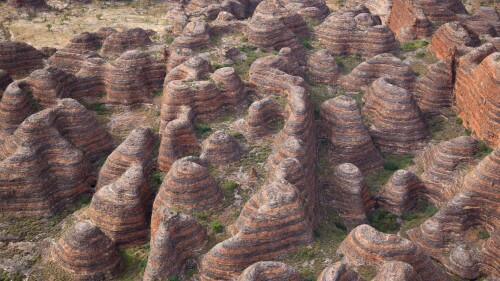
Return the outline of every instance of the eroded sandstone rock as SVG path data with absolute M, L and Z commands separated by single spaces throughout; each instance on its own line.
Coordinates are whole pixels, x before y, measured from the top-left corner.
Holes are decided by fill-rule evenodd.
M 443 25 L 435 32 L 429 45 L 428 49 L 440 59 L 450 59 L 450 58 L 455 50 L 461 53 L 469 52 L 475 47 L 480 45 L 480 41 L 478 35 L 472 31 L 469 30 L 459 22 L 450 22 Z
M 43 54 L 30 45 L 26 43 L 22 42 L 4 41 L 0 41 L 0 69 L 2 69 L 11 75 L 21 75 L 25 74 L 30 71 L 43 67 Z
M 317 82 L 322 83 L 331 84 L 335 83 L 340 75 L 340 69 L 335 60 L 333 56 L 326 49 L 322 49 L 309 56 L 307 64 L 309 70 L 308 75 Z
M 346 263 L 341 262 L 337 262 L 324 269 L 316 281 L 358 281 L 360 278 L 359 274 L 348 266 Z
M 0 69 L 0 99 L 2 98 L 3 92 L 7 87 L 9 84 L 13 82 L 12 78 L 10 77 L 9 73 L 4 70 Z
M 400 216 L 406 211 L 412 209 L 415 205 L 419 195 L 423 192 L 424 187 L 418 177 L 412 172 L 408 170 L 398 170 L 392 175 L 387 184 L 385 184 L 379 194 L 377 203 L 386 210 Z
M 200 158 L 211 163 L 225 165 L 238 161 L 241 157 L 241 153 L 239 144 L 234 137 L 223 131 L 219 130 L 210 135 L 207 139 L 203 141 L 202 145 L 202 149 Z
M 102 45 L 102 53 L 106 55 L 119 55 L 127 51 L 136 49 L 137 48 L 148 47 L 152 42 L 147 31 L 143 29 L 139 28 L 128 28 L 110 35 L 105 39 Z
M 271 280 L 281 280 L 298 281 L 302 281 L 303 279 L 302 275 L 296 270 L 292 267 L 284 263 L 281 262 L 265 261 L 255 263 L 244 270 L 242 274 L 238 277 L 237 281 L 248 281 Z

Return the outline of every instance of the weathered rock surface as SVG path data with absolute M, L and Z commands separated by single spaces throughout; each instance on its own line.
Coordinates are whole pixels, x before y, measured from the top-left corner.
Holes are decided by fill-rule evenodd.
M 281 116 L 281 112 L 282 110 L 280 106 L 274 99 L 270 98 L 265 98 L 260 100 L 253 102 L 248 109 L 248 114 L 244 121 L 244 133 L 247 140 L 253 141 L 264 138 L 270 134 L 272 129 L 272 125 L 275 120 Z
M 171 211 L 168 207 L 160 207 L 154 211 L 153 216 L 159 218 L 155 221 L 152 221 L 152 232 L 150 246 L 151 248 L 143 280 L 165 280 L 171 275 L 176 273 L 181 270 L 185 261 L 190 258 L 195 258 L 198 253 L 204 245 L 206 236 L 206 230 L 191 216 Z
M 142 167 L 139 163 L 134 163 L 114 182 L 99 189 L 93 196 L 89 211 L 91 221 L 95 224 L 120 247 L 128 247 L 145 243 L 147 240 L 149 232 L 147 215 L 149 211 L 148 201 L 150 201 L 151 193 L 145 174 Z
M 46 67 L 46 68 L 33 71 L 25 80 L 28 89 L 37 100 L 38 103 L 44 108 L 56 106 L 59 99 L 66 98 L 71 98 L 77 84 L 77 78 L 72 74 L 51 66 Z
M 212 43 L 208 31 L 208 26 L 206 22 L 200 21 L 192 21 L 187 24 L 183 29 L 181 36 L 176 37 L 171 44 L 170 47 L 171 48 L 199 49 L 210 46 Z
M 28 73 L 33 70 L 43 67 L 43 54 L 30 45 L 26 43 L 22 42 L 4 41 L 0 41 L 0 69 L 2 69 L 11 75 L 22 75 Z
M 153 209 L 156 210 L 163 206 L 173 208 L 177 207 L 187 211 L 197 211 L 208 210 L 218 205 L 222 199 L 222 193 L 215 180 L 209 173 L 208 169 L 202 165 L 202 161 L 198 158 L 189 157 L 185 157 L 174 162 L 163 182 L 157 195 L 155 200 Z
M 458 22 L 450 22 L 443 25 L 435 32 L 429 45 L 427 48 L 441 60 L 450 59 L 456 50 L 460 53 L 466 53 L 471 51 L 475 47 L 481 45 L 478 34 L 468 30 L 465 26 Z
M 394 33 L 397 39 L 402 42 L 409 41 L 420 38 L 425 38 L 431 36 L 433 31 L 432 22 L 427 17 L 424 11 L 415 3 L 418 1 L 404 0 L 395 0 L 390 13 L 387 23 L 390 28 Z
M 237 107 L 237 106 L 245 103 L 246 96 L 243 91 L 244 84 L 242 80 L 239 76 L 235 69 L 231 67 L 225 67 L 216 70 L 210 77 L 216 82 L 216 84 L 220 91 L 220 95 L 223 95 L 222 101 L 223 105 L 227 107 Z
M 154 166 L 153 159 L 153 154 L 155 143 L 155 138 L 154 133 L 150 128 L 142 127 L 138 127 L 132 131 L 128 136 L 107 158 L 99 173 L 99 179 L 96 186 L 96 190 L 97 190 L 116 181 L 133 165 L 138 164 L 142 168 L 145 178 L 147 178 L 151 172 Z
M 418 107 L 412 97 L 411 93 L 404 89 L 397 86 L 395 82 L 386 78 L 378 78 L 372 85 L 365 95 L 365 104 L 362 111 L 369 117 L 371 124 L 369 130 L 373 138 L 374 143 L 381 151 L 397 154 L 414 154 L 417 150 L 422 148 L 426 145 L 429 134 Z
M 0 69 L 0 99 L 2 98 L 3 92 L 7 87 L 9 84 L 13 82 L 12 78 L 10 77 L 9 73 L 4 70 Z
M 56 264 L 73 275 L 79 280 L 101 280 L 115 277 L 121 270 L 123 262 L 119 253 L 113 241 L 108 237 L 95 225 L 87 221 L 77 223 L 66 231 L 55 245 L 53 249 L 53 258 Z
M 370 14 L 368 9 L 363 8 L 347 11 L 342 11 L 330 14 L 321 25 L 315 28 L 315 34 L 320 42 L 324 44 L 329 51 L 334 55 L 360 55 L 364 57 L 370 57 L 384 53 L 397 53 L 397 48 L 395 38 L 391 31 L 387 26 L 381 25 L 380 19 Z
M 365 126 L 357 103 L 353 98 L 342 95 L 327 101 L 322 104 L 320 113 L 323 130 L 329 141 L 330 147 L 330 155 L 329 160 L 335 165 L 346 163 L 351 163 L 355 165 L 364 173 L 369 173 L 378 170 L 382 167 L 383 160 L 373 143 L 372 139 Z
M 31 106 L 33 99 L 29 97 L 28 84 L 22 80 L 20 81 L 15 81 L 8 86 L 4 92 L 0 104 L 0 130 L 7 136 L 13 133 L 18 127 L 28 116 L 34 112 L 34 110 Z
M 214 164 L 225 165 L 238 161 L 241 157 L 241 150 L 239 145 L 235 138 L 224 131 L 219 130 L 210 135 L 207 139 L 203 141 L 202 145 L 202 149 L 200 157 L 202 160 L 207 161 Z
M 463 119 L 463 125 L 468 128 L 479 138 L 483 140 L 491 146 L 497 146 L 500 142 L 500 122 L 498 118 L 498 112 L 500 112 L 500 82 L 499 71 L 500 65 L 499 61 L 500 55 L 491 44 L 485 44 L 460 59 L 459 66 L 457 70 L 455 87 L 454 91 L 455 97 L 455 104 L 454 108 L 461 119 Z
M 378 273 L 376 277 L 371 280 L 376 281 L 417 281 L 422 280 L 418 275 L 415 269 L 409 264 L 405 262 L 397 261 L 391 261 L 383 264 Z
M 198 81 L 209 76 L 211 69 L 210 63 L 205 59 L 198 56 L 195 56 L 190 58 L 184 62 L 175 67 L 167 74 L 165 78 L 164 85 L 168 85 L 169 82 L 177 80 L 185 80 Z
M 341 244 L 338 251 L 344 255 L 343 260 L 349 264 L 358 265 L 369 265 L 378 267 L 382 266 L 384 262 L 393 261 L 397 261 L 404 262 L 412 266 L 418 275 L 423 280 L 451 280 L 440 268 L 433 264 L 430 258 L 416 245 L 410 241 L 393 234 L 386 234 L 378 231 L 366 224 L 357 227 L 351 231 L 347 237 Z
M 360 5 L 366 6 L 372 15 L 375 15 L 380 17 L 383 23 L 386 21 L 391 11 L 391 8 L 393 5 L 394 0 L 374 0 L 376 1 L 370 0 L 347 0 L 345 3 L 346 6 L 351 8 L 355 8 Z
M 408 170 L 398 170 L 392 175 L 387 184 L 385 184 L 379 194 L 377 203 L 386 210 L 400 216 L 406 211 L 412 209 L 415 205 L 419 195 L 423 192 L 424 187 L 418 177 L 412 172 Z
M 152 42 L 147 31 L 143 29 L 139 28 L 129 28 L 122 31 L 117 32 L 110 35 L 105 39 L 102 45 L 102 53 L 106 55 L 119 55 L 127 51 L 149 46 Z
M 335 60 L 333 56 L 326 49 L 322 49 L 310 55 L 307 62 L 307 66 L 309 70 L 308 75 L 317 82 L 320 83 L 332 84 L 336 82 L 340 75 L 340 69 Z
M 358 281 L 360 278 L 359 274 L 348 266 L 346 263 L 341 262 L 337 262 L 324 269 L 316 281 Z
M 347 90 L 354 91 L 366 91 L 375 80 L 382 77 L 389 78 L 393 84 L 405 89 L 412 91 L 416 77 L 409 65 L 405 63 L 398 58 L 391 54 L 380 54 L 365 61 L 352 70 L 353 71 L 341 80 L 342 84 Z
M 284 263 L 281 262 L 265 261 L 255 263 L 244 270 L 242 274 L 238 277 L 237 281 L 251 281 L 274 280 L 300 281 L 304 280 L 301 274 L 296 270 L 292 267 Z
M 371 200 L 370 194 L 362 173 L 355 165 L 349 163 L 346 163 L 335 166 L 331 182 L 327 188 L 329 197 L 331 201 L 331 206 L 336 209 L 339 214 L 342 221 L 347 228 L 351 229 L 361 224 L 367 223 L 367 219 L 366 212 L 373 207 L 374 201 Z
M 476 152 L 477 142 L 470 137 L 462 136 L 446 141 L 444 141 L 436 145 L 431 145 L 422 155 L 419 160 L 422 162 L 423 171 L 421 178 L 425 184 L 426 196 L 438 204 L 443 204 L 450 199 L 459 191 L 460 185 L 459 181 L 461 172 L 460 167 L 472 162 Z
M 487 34 L 494 37 L 500 35 L 500 16 L 494 7 L 488 7 L 478 7 L 474 12 L 474 14 L 466 18 L 463 22 L 465 26 L 479 35 L 483 35 Z

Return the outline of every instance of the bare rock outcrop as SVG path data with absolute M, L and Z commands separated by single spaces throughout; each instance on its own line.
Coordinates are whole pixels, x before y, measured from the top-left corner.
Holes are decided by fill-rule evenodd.
M 209 62 L 205 59 L 198 56 L 194 56 L 179 65 L 175 67 L 167 74 L 165 78 L 164 85 L 168 85 L 169 82 L 177 80 L 185 80 L 198 81 L 208 77 L 211 71 L 211 67 Z
M 156 197 L 153 209 L 156 210 L 163 206 L 173 208 L 177 207 L 187 211 L 198 211 L 211 209 L 219 204 L 222 199 L 222 193 L 215 180 L 209 173 L 207 167 L 203 166 L 202 159 L 190 157 L 185 157 L 174 162 L 164 180 Z
M 321 25 L 315 28 L 315 34 L 320 42 L 324 44 L 329 51 L 334 55 L 360 55 L 364 57 L 370 57 L 384 53 L 397 53 L 397 47 L 395 39 L 391 31 L 387 26 L 381 25 L 380 19 L 370 14 L 368 9 L 364 7 L 360 9 L 349 10 L 347 11 L 343 10 L 339 12 L 330 14 Z
M 219 130 L 210 135 L 207 139 L 203 141 L 202 145 L 202 149 L 201 153 L 200 158 L 204 160 L 214 164 L 225 165 L 238 161 L 241 157 L 241 150 L 239 145 L 235 138 L 229 134 L 224 131 Z
M 22 42 L 6 41 L 0 41 L 0 69 L 2 69 L 8 73 L 12 76 L 26 74 L 33 70 L 43 67 L 43 54 L 30 45 L 26 43 Z
M 168 207 L 161 207 L 155 210 L 154 215 L 158 220 L 152 222 L 152 232 L 150 246 L 151 248 L 143 280 L 165 280 L 171 275 L 176 273 L 181 270 L 185 261 L 190 258 L 195 258 L 205 243 L 206 231 L 193 217 L 184 214 L 171 211 Z
M 500 63 L 500 55 L 491 44 L 485 44 L 460 59 L 459 66 L 457 70 L 455 88 L 454 87 L 455 101 L 454 108 L 459 116 L 463 121 L 463 125 L 468 128 L 479 138 L 483 140 L 491 146 L 497 146 L 500 142 L 500 123 L 497 116 L 500 111 L 500 79 L 499 75 Z
M 365 95 L 365 104 L 362 111 L 369 117 L 371 124 L 369 131 L 373 138 L 374 143 L 381 151 L 397 154 L 411 154 L 424 147 L 427 143 L 429 133 L 416 103 L 413 99 L 411 93 L 403 88 L 396 86 L 395 82 L 386 78 L 378 78 L 372 85 Z
M 244 128 L 243 128 L 246 139 L 253 141 L 264 138 L 270 134 L 272 129 L 272 125 L 275 120 L 280 117 L 282 111 L 281 107 L 274 99 L 270 98 L 265 98 L 260 100 L 253 102 L 248 109 L 248 114 L 244 121 Z
M 343 86 L 350 91 L 366 91 L 374 81 L 382 77 L 390 78 L 393 84 L 405 89 L 412 91 L 416 77 L 409 65 L 405 63 L 398 58 L 391 54 L 380 54 L 365 61 L 352 70 L 353 71 L 341 80 Z
M 441 60 L 450 59 L 455 51 L 462 53 L 470 52 L 475 47 L 480 45 L 481 43 L 477 34 L 472 31 L 468 30 L 465 26 L 458 22 L 450 22 L 443 25 L 436 31 L 432 37 L 431 42 L 427 48 Z
M 121 270 L 124 263 L 113 241 L 108 237 L 95 225 L 87 221 L 78 222 L 64 232 L 62 236 L 54 246 L 52 253 L 53 258 L 56 264 L 66 271 L 70 273 L 79 280 L 101 280 L 115 277 Z
M 296 270 L 292 267 L 284 263 L 281 262 L 265 261 L 255 263 L 244 270 L 242 274 L 238 277 L 237 281 L 251 281 L 274 280 L 300 281 L 304 280 L 301 274 Z
M 152 42 L 149 37 L 148 31 L 140 28 L 129 28 L 109 35 L 103 42 L 101 51 L 105 55 L 119 55 L 127 51 L 132 50 L 139 48 L 147 47 L 152 44 Z
M 242 80 L 234 68 L 230 67 L 225 67 L 216 70 L 210 77 L 215 81 L 217 86 L 221 92 L 219 93 L 224 97 L 223 102 L 226 107 L 236 107 L 239 105 L 244 104 L 246 97 L 243 91 L 244 84 Z
M 208 32 L 208 23 L 201 21 L 192 21 L 187 24 L 183 29 L 182 34 L 174 39 L 170 46 L 171 50 L 173 48 L 198 49 L 210 46 L 212 43 L 210 36 Z
M 327 101 L 322 104 L 320 113 L 322 125 L 321 125 L 328 140 L 330 145 L 330 155 L 329 160 L 335 165 L 346 163 L 351 163 L 355 165 L 364 173 L 369 173 L 378 170 L 382 167 L 383 160 L 373 143 L 372 139 L 365 126 L 357 103 L 353 98 L 342 95 Z
M 359 274 L 348 266 L 346 263 L 341 262 L 337 262 L 324 269 L 316 281 L 358 281 L 360 278 Z
M 410 241 L 393 234 L 386 234 L 378 231 L 366 224 L 357 227 L 351 231 L 347 237 L 341 244 L 338 251 L 344 255 L 343 260 L 349 264 L 358 265 L 369 265 L 377 267 L 382 267 L 385 262 L 392 261 L 397 261 L 404 262 L 412 266 L 418 275 L 423 280 L 451 280 L 446 273 L 445 273 L 431 261 L 430 257 L 425 254 L 419 247 Z
M 390 261 L 385 263 L 381 266 L 380 270 L 374 279 L 371 280 L 376 281 L 418 281 L 422 280 L 418 275 L 415 269 L 409 264 L 405 262 L 397 261 Z
M 375 15 L 381 18 L 382 22 L 385 23 L 391 11 L 391 8 L 393 5 L 394 0 L 348 0 L 345 2 L 345 6 L 351 8 L 355 8 L 361 5 L 365 6 L 370 12 L 373 15 Z
M 128 170 L 135 164 L 139 164 L 142 168 L 146 179 L 154 167 L 153 158 L 153 152 L 155 144 L 155 139 L 154 132 L 149 128 L 143 127 L 139 127 L 131 131 L 128 136 L 107 158 L 100 170 L 99 177 L 96 187 L 97 190 L 116 181 Z
M 120 247 L 128 247 L 142 244 L 146 242 L 149 232 L 147 215 L 149 211 L 148 201 L 151 196 L 151 191 L 148 184 L 142 167 L 139 163 L 135 163 L 127 170 L 114 182 L 99 189 L 93 196 L 89 211 L 91 221 L 95 224 Z
M 424 188 L 422 183 L 418 177 L 412 172 L 408 170 L 398 170 L 392 175 L 387 183 L 382 188 L 378 197 L 377 203 L 386 210 L 399 216 L 403 215 L 404 212 L 413 208 L 416 204 L 418 198 Z
M 43 69 L 39 69 L 32 72 L 25 80 L 28 89 L 37 100 L 38 103 L 44 108 L 56 106 L 59 99 L 66 98 L 71 98 L 77 84 L 77 78 L 72 74 L 52 66 L 48 66 Z
M 495 37 L 500 35 L 500 16 L 494 7 L 481 6 L 476 9 L 473 14 L 466 18 L 463 22 L 466 27 L 479 35 L 489 35 Z
M 366 212 L 373 207 L 374 202 L 371 198 L 370 194 L 362 173 L 355 165 L 349 163 L 346 163 L 335 166 L 331 182 L 327 190 L 332 207 L 336 209 L 338 212 L 342 221 L 347 228 L 351 229 L 357 226 L 368 222 Z
M 459 191 L 460 185 L 459 181 L 461 172 L 458 167 L 473 162 L 476 151 L 477 143 L 472 137 L 462 136 L 446 141 L 444 141 L 436 145 L 431 145 L 421 156 L 419 160 L 422 162 L 423 172 L 420 178 L 425 182 L 426 196 L 438 204 L 443 204 L 450 199 Z
M 340 69 L 335 60 L 333 56 L 326 49 L 322 49 L 317 51 L 308 57 L 307 66 L 309 71 L 308 75 L 317 82 L 322 83 L 331 84 L 335 84 L 340 75 Z
M 13 82 L 12 78 L 10 77 L 9 73 L 4 70 L 0 69 L 0 99 L 2 98 L 3 92 L 7 87 L 9 84 Z
M 34 112 L 34 110 L 31 105 L 33 103 L 33 99 L 29 95 L 28 85 L 25 81 L 22 80 L 11 83 L 4 92 L 0 102 L 0 129 L 3 135 L 8 135 L 12 134 L 25 119 Z
M 430 37 L 433 31 L 432 22 L 427 17 L 424 11 L 415 4 L 418 1 L 406 0 L 394 0 L 387 23 L 390 28 L 394 33 L 397 39 L 403 42 L 414 40 L 414 39 Z

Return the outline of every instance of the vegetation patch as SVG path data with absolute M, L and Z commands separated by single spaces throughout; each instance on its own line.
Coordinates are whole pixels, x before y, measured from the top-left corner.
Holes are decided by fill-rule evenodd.
M 425 47 L 429 44 L 429 42 L 425 40 L 413 40 L 413 41 L 405 43 L 404 44 L 400 46 L 400 49 L 407 52 L 416 50 L 417 49 Z
M 335 57 L 335 60 L 340 69 L 342 74 L 344 75 L 348 74 L 357 66 L 362 62 L 363 62 L 363 58 L 359 55 L 355 55 L 353 56 L 343 56 Z
M 368 216 L 369 224 L 379 231 L 386 233 L 396 233 L 399 229 L 399 224 L 397 221 L 397 216 L 394 214 L 389 212 L 382 208 L 379 208 L 372 212 L 370 212 Z

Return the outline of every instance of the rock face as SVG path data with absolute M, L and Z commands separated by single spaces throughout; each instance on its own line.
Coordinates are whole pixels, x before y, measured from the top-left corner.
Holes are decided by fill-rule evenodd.
M 255 263 L 244 270 L 242 274 L 238 277 L 237 281 L 249 281 L 272 280 L 281 280 L 296 281 L 300 281 L 304 280 L 301 274 L 296 270 L 292 267 L 284 263 L 280 262 L 266 261 Z
M 451 199 L 459 190 L 460 185 L 459 180 L 461 172 L 458 165 L 463 165 L 473 161 L 476 152 L 477 142 L 470 137 L 462 136 L 450 140 L 441 142 L 437 145 L 433 145 L 425 151 L 419 159 L 422 163 L 423 171 L 421 178 L 425 182 L 426 190 L 426 195 L 433 201 L 438 204 L 442 204 Z
M 218 205 L 222 199 L 222 194 L 215 180 L 209 173 L 207 168 L 201 164 L 202 160 L 192 157 L 185 157 L 174 162 L 169 172 L 165 178 L 156 197 L 154 204 L 154 211 L 162 206 L 166 206 L 172 208 L 176 207 L 188 211 L 195 211 L 208 210 Z
M 104 164 L 100 170 L 99 179 L 95 189 L 97 190 L 106 185 L 108 185 L 114 182 L 124 174 L 133 165 L 138 164 L 141 166 L 144 173 L 144 177 L 147 178 L 151 172 L 154 166 L 153 159 L 153 152 L 155 144 L 155 138 L 154 133 L 150 128 L 142 127 L 138 127 L 131 132 L 122 144 L 119 145 L 107 158 Z
M 489 274 L 496 276 L 500 275 L 498 260 L 495 256 L 498 251 L 499 240 L 498 229 L 500 223 L 498 219 L 500 210 L 498 189 L 500 162 L 500 148 L 496 147 L 494 151 L 485 158 L 471 171 L 464 178 L 459 192 L 441 207 L 438 213 L 418 227 L 408 232 L 410 239 L 422 248 L 425 252 L 445 265 L 448 269 L 464 278 L 471 279 L 477 278 L 482 270 Z M 482 227 L 490 234 L 482 248 L 478 248 L 478 238 L 475 232 Z
M 424 188 L 421 181 L 419 179 L 414 173 L 408 170 L 398 170 L 392 175 L 387 184 L 384 185 L 378 197 L 377 203 L 386 210 L 399 216 L 401 216 L 404 212 L 413 208 L 416 204 L 416 200 Z
M 221 93 L 224 97 L 224 103 L 226 107 L 237 107 L 245 102 L 246 96 L 243 91 L 244 84 L 235 69 L 231 67 L 225 67 L 216 70 L 210 77 L 216 82 L 217 86 L 221 91 Z
M 159 219 L 152 222 L 152 232 L 150 246 L 151 248 L 143 280 L 165 280 L 171 275 L 180 271 L 185 261 L 190 258 L 194 258 L 204 245 L 206 236 L 206 230 L 191 216 L 180 213 L 173 212 L 166 207 L 161 207 L 155 211 L 153 215 Z
M 463 53 L 471 51 L 473 47 L 481 45 L 479 38 L 477 34 L 469 30 L 459 22 L 450 22 L 441 26 L 434 34 L 428 49 L 440 59 L 444 60 L 450 58 L 455 50 L 459 52 L 459 53 Z
M 247 140 L 253 141 L 264 138 L 270 134 L 272 129 L 272 124 L 276 119 L 280 117 L 282 109 L 278 103 L 273 99 L 269 98 L 265 98 L 260 100 L 253 102 L 248 109 L 248 114 L 244 121 L 244 126 L 245 136 Z
M 139 28 L 131 28 L 118 32 L 114 33 L 107 37 L 104 41 L 102 47 L 102 53 L 106 55 L 119 55 L 127 51 L 149 46 L 152 42 L 147 31 L 143 29 Z
M 313 240 L 311 226 L 305 213 L 300 194 L 292 185 L 279 182 L 271 182 L 262 187 L 261 191 L 251 197 L 244 207 L 234 226 L 234 236 L 216 245 L 202 258 L 200 271 L 202 280 L 229 280 L 239 275 L 247 266 L 262 260 L 271 260 L 290 250 L 309 244 Z
M 394 0 L 377 0 L 373 1 L 369 0 L 347 0 L 344 4 L 348 7 L 354 8 L 358 6 L 358 5 L 362 5 L 366 7 L 370 12 L 373 15 L 379 16 L 381 19 L 383 23 L 385 23 L 391 11 L 391 8 L 393 5 Z
M 429 65 L 428 71 L 425 75 L 417 80 L 415 90 L 415 94 L 414 96 L 423 114 L 434 113 L 438 113 L 440 110 L 451 107 L 453 100 L 453 96 L 454 76 L 453 71 L 456 66 L 456 62 L 454 57 Z
M 0 129 L 3 134 L 8 135 L 12 134 L 25 119 L 34 111 L 30 104 L 34 101 L 28 96 L 28 84 L 22 80 L 20 81 L 15 81 L 8 86 L 3 94 L 0 104 Z
M 373 144 L 371 137 L 363 123 L 362 117 L 356 101 L 352 98 L 342 95 L 329 100 L 322 104 L 320 113 L 323 130 L 330 143 L 331 162 L 336 165 L 343 163 L 351 163 L 355 165 L 364 173 L 369 173 L 380 169 L 384 161 Z
M 374 202 L 370 199 L 370 194 L 362 173 L 355 165 L 349 163 L 346 163 L 335 166 L 332 180 L 328 189 L 328 194 L 331 199 L 331 204 L 338 212 L 342 221 L 347 228 L 351 229 L 361 224 L 367 223 L 366 211 L 372 208 Z
M 89 211 L 91 220 L 109 237 L 119 246 L 127 247 L 146 243 L 149 232 L 147 215 L 149 211 L 148 201 L 151 196 L 151 191 L 144 175 L 142 165 L 135 163 L 114 182 L 99 189 L 93 196 Z
M 423 10 L 415 4 L 418 1 L 404 0 L 395 0 L 390 13 L 387 23 L 390 28 L 394 33 L 398 40 L 404 42 L 413 40 L 419 38 L 431 37 L 433 29 L 432 23 L 427 17 Z
M 369 130 L 377 147 L 384 152 L 396 154 L 412 154 L 418 149 L 422 148 L 426 145 L 429 134 L 418 107 L 408 91 L 395 85 L 394 81 L 384 78 L 380 78 L 375 81 L 367 92 L 364 97 L 366 102 L 363 108 L 364 113 L 369 116 L 371 123 Z
M 320 83 L 332 84 L 335 83 L 340 75 L 340 69 L 335 60 L 333 56 L 326 49 L 322 49 L 310 55 L 308 59 L 307 64 L 309 70 L 309 74 L 311 78 Z
M 241 157 L 241 153 L 239 145 L 235 138 L 223 131 L 216 131 L 205 140 L 202 144 L 202 152 L 200 158 L 211 163 L 225 165 L 238 161 Z
M 78 222 L 64 233 L 53 249 L 53 258 L 56 264 L 73 275 L 79 280 L 101 280 L 115 277 L 121 270 L 123 263 L 120 255 L 112 240 L 108 237 L 95 225 L 87 221 Z
M 470 129 L 479 138 L 483 140 L 492 147 L 500 143 L 500 122 L 496 116 L 500 109 L 500 88 L 498 87 L 500 79 L 499 74 L 500 62 L 499 64 L 500 53 L 495 51 L 494 47 L 490 44 L 486 44 L 459 59 L 459 66 L 457 70 L 455 87 L 454 91 L 455 97 L 455 104 L 454 108 L 459 116 L 463 121 L 464 126 Z
M 341 262 L 337 262 L 326 268 L 322 272 L 316 281 L 358 281 L 360 278 L 358 273 L 350 268 L 346 263 Z
M 375 80 L 382 77 L 389 78 L 393 84 L 408 90 L 411 91 L 416 77 L 409 65 L 403 62 L 399 59 L 391 54 L 380 54 L 369 59 L 354 68 L 351 73 L 342 79 L 342 84 L 347 90 L 354 91 L 366 91 Z
M 418 275 L 415 269 L 409 264 L 405 262 L 395 261 L 390 261 L 383 264 L 378 273 L 376 277 L 371 280 L 376 281 L 417 281 L 422 280 Z
M 208 26 L 206 22 L 200 21 L 192 21 L 187 24 L 184 28 L 182 32 L 181 36 L 176 37 L 171 44 L 169 48 L 179 48 L 196 49 L 200 49 L 208 46 L 212 44 L 208 31 Z
M 412 266 L 418 275 L 423 280 L 451 280 L 443 271 L 433 264 L 430 258 L 416 245 L 410 241 L 393 234 L 386 234 L 378 231 L 368 225 L 360 225 L 351 231 L 345 240 L 342 242 L 338 251 L 344 255 L 343 260 L 350 264 L 357 265 L 369 265 L 378 267 L 382 266 L 384 262 L 391 261 L 397 261 L 404 262 Z
M 494 37 L 500 35 L 500 16 L 494 7 L 478 7 L 474 12 L 474 14 L 467 18 L 464 22 L 465 26 L 479 35 L 489 35 Z
M 2 98 L 3 92 L 7 87 L 9 84 L 13 82 L 12 78 L 10 77 L 9 73 L 4 70 L 0 69 L 0 99 Z
M 170 71 L 165 78 L 164 85 L 168 85 L 170 81 L 181 80 L 185 80 L 198 81 L 208 77 L 211 70 L 210 63 L 205 59 L 198 56 L 195 56 L 190 58 L 181 64 L 177 66 Z
M 381 25 L 380 19 L 370 14 L 368 10 L 362 6 L 362 8 L 348 11 L 342 11 L 330 14 L 322 24 L 315 28 L 315 34 L 321 43 L 325 44 L 327 49 L 334 55 L 360 55 L 364 57 L 371 57 L 383 53 L 388 53 L 397 52 L 397 48 L 395 38 L 391 31 L 387 26 Z
M 89 161 L 94 161 L 108 152 L 111 147 L 110 137 L 107 133 L 97 122 L 94 115 L 73 99 L 62 99 L 56 107 L 44 110 L 27 118 L 12 135 L 5 142 L 0 152 L 0 159 L 4 160 L 0 163 L 0 188 L 2 196 L 2 213 L 16 215 L 50 216 L 63 210 L 89 189 L 88 177 L 90 173 Z
M 12 76 L 17 75 L 21 75 L 35 69 L 43 67 L 43 54 L 27 43 L 21 42 L 4 41 L 0 41 L 0 69 L 2 69 Z

